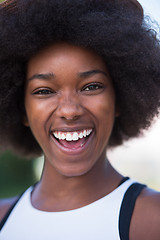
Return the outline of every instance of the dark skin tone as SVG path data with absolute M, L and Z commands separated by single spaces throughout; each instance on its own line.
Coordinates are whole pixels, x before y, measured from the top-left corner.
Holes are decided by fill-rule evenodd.
M 116 99 L 114 89 L 106 66 L 102 58 L 92 51 L 64 43 L 57 43 L 41 51 L 30 60 L 28 64 L 26 85 L 25 100 L 26 115 L 24 121 L 25 126 L 30 128 L 38 142 L 43 150 L 45 158 L 45 164 L 41 180 L 32 192 L 31 201 L 33 206 L 39 210 L 48 211 L 65 211 L 82 207 L 99 199 L 113 191 L 118 185 L 122 177 L 110 164 L 106 158 L 106 152 L 109 138 L 111 134 L 115 119 L 119 114 L 116 104 Z M 130 240 L 158 240 L 160 235 L 159 225 L 160 221 L 159 210 L 160 212 L 160 194 L 151 190 L 146 188 L 142 192 L 137 201 L 133 215 L 130 228 Z M 54 132 L 66 133 L 79 133 L 85 130 L 92 130 L 91 135 L 83 140 L 79 145 L 74 146 L 69 143 L 65 146 L 55 139 Z M 16 199 L 12 199 L 8 202 L 4 201 L 0 203 L 0 216 L 1 220 L 11 203 Z
M 49 211 L 59 211 L 68 210 L 80 207 L 94 201 L 109 192 L 118 185 L 121 176 L 114 171 L 106 160 L 106 150 L 109 137 L 111 133 L 116 112 L 115 105 L 115 96 L 108 72 L 104 63 L 100 57 L 97 58 L 93 52 L 65 44 L 57 44 L 41 52 L 29 62 L 28 67 L 25 102 L 26 110 L 26 119 L 25 124 L 31 128 L 45 155 L 45 165 L 41 181 L 35 190 L 32 196 L 32 200 L 37 208 Z M 75 151 L 69 152 L 57 146 L 53 137 L 52 131 L 69 132 L 78 132 L 85 129 L 93 129 L 92 133 L 87 142 L 80 150 L 75 149 Z M 106 185 L 112 175 L 115 180 L 112 184 Z M 50 203 L 45 200 L 50 198 Z

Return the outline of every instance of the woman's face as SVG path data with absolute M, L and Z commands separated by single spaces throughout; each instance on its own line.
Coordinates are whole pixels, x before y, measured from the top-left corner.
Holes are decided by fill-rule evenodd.
M 84 174 L 91 170 L 94 165 L 99 161 L 103 161 L 105 157 L 108 142 L 114 122 L 115 114 L 115 95 L 111 80 L 106 66 L 101 57 L 92 51 L 65 43 L 57 43 L 41 51 L 32 58 L 30 60 L 28 64 L 25 97 L 25 102 L 26 114 L 25 125 L 30 127 L 32 132 L 43 151 L 48 164 L 58 172 L 65 176 L 79 176 Z

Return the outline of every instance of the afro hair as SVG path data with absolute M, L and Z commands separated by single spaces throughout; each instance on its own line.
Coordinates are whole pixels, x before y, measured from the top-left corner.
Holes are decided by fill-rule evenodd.
M 1 149 L 6 149 L 10 148 L 19 154 L 27 156 L 39 156 L 42 152 L 30 129 L 23 124 L 23 119 L 25 114 L 24 101 L 24 90 L 26 75 L 26 66 L 29 59 L 42 49 L 49 45 L 60 41 L 64 41 L 96 51 L 102 57 L 108 68 L 112 79 L 116 94 L 117 103 L 120 110 L 120 115 L 116 119 L 110 139 L 109 146 L 116 146 L 122 144 L 124 140 L 134 137 L 139 136 L 143 129 L 147 129 L 150 125 L 155 115 L 157 115 L 160 105 L 160 45 L 155 33 L 146 23 L 143 16 L 143 11 L 140 5 L 134 0 L 38 0 L 10 0 L 1 5 L 0 10 L 0 117 L 0 143 Z

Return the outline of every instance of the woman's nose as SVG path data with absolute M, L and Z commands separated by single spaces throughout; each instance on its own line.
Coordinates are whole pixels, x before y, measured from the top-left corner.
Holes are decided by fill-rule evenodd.
M 68 97 L 62 97 L 58 103 L 58 106 L 56 112 L 57 116 L 67 121 L 73 121 L 79 119 L 79 118 L 83 113 L 83 108 L 80 103 L 78 99 L 78 97 L 73 96 L 70 94 L 69 93 Z

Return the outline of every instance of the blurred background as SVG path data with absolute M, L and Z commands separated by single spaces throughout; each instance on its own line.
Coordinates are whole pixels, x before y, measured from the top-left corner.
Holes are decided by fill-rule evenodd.
M 134 179 L 146 184 L 150 187 L 160 191 L 160 118 L 155 118 L 153 124 L 149 130 L 144 133 L 143 137 L 136 139 L 131 140 L 123 144 L 123 146 L 116 148 L 112 150 L 108 151 L 108 157 L 113 166 L 121 173 L 130 177 L 134 178 Z M 158 24 L 160 25 L 160 0 L 138 0 L 144 8 L 144 13 L 149 22 L 152 26 L 158 33 L 158 37 L 160 38 L 160 30 Z M 148 19 L 148 15 L 149 16 L 151 20 Z
M 108 151 L 107 155 L 112 165 L 121 173 L 126 176 L 131 177 L 157 190 L 160 190 L 160 126 L 160 119 L 155 119 L 155 120 L 152 126 L 148 131 L 144 132 L 144 135 L 138 139 L 134 139 L 124 143 L 124 145 L 122 146 Z M 0 154 L 0 198 L 4 198 L 12 196 L 19 194 L 23 191 L 28 187 L 38 181 L 40 177 L 43 165 L 43 157 L 36 159 L 31 159 L 29 160 L 23 159 L 12 154 L 12 153 L 8 151 Z M 152 24 L 154 28 L 158 31 L 158 25 L 154 22 L 155 20 L 160 23 L 160 0 L 154 0 L 150 1 L 146 0 L 138 0 L 142 5 L 144 9 L 145 15 L 150 16 L 152 20 Z

